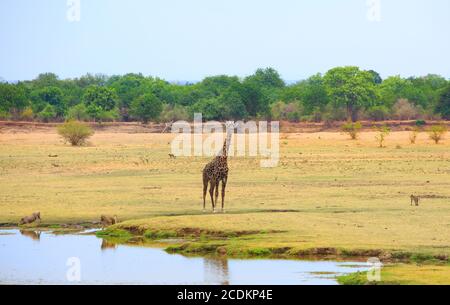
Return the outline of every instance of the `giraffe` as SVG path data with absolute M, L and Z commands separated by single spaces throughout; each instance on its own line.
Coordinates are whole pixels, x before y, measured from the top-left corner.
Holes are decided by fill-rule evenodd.
M 223 144 L 222 149 L 216 157 L 204 167 L 203 172 L 203 211 L 205 211 L 206 199 L 206 195 L 209 183 L 210 187 L 209 191 L 212 203 L 213 213 L 215 213 L 216 206 L 218 198 L 219 186 L 220 182 L 222 183 L 221 196 L 221 211 L 224 212 L 224 202 L 225 192 L 228 176 L 228 161 L 227 163 L 228 152 L 231 142 L 231 137 L 234 131 L 234 125 L 231 121 L 226 123 L 227 136 Z

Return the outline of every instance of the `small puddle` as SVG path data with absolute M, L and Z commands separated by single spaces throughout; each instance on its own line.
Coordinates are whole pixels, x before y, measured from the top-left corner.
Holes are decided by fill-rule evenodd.
M 176 254 L 168 254 L 163 249 L 126 245 L 117 245 L 90 234 L 55 235 L 49 232 L 10 230 L 0 230 L 0 284 L 251 284 L 299 285 L 304 284 L 332 285 L 337 284 L 334 276 L 368 270 L 367 264 L 356 262 L 312 261 L 270 259 L 239 259 L 188 257 Z M 80 282 L 73 282 L 74 261 L 80 263 Z

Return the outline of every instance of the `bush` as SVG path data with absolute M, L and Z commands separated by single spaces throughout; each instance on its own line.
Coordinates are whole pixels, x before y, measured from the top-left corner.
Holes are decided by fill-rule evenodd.
M 109 111 L 101 111 L 98 118 L 99 120 L 99 122 L 112 122 L 117 120 L 120 116 L 119 112 L 117 108 L 115 108 Z
M 422 127 L 426 125 L 426 121 L 424 120 L 417 120 L 415 123 L 416 126 L 418 127 Z
M 393 109 L 395 118 L 401 120 L 407 120 L 416 119 L 419 115 L 419 109 L 408 101 L 407 99 L 400 99 L 394 104 Z
M 418 136 L 421 131 L 421 128 L 417 126 L 416 125 L 410 133 L 409 138 L 411 144 L 415 144 Z
M 298 103 L 289 103 L 287 104 L 281 101 L 274 103 L 271 108 L 271 115 L 273 120 L 286 120 L 292 122 L 299 122 L 301 117 L 302 109 L 300 104 Z
M 28 107 L 24 109 L 21 114 L 21 119 L 26 121 L 30 121 L 33 120 L 34 116 L 34 115 L 33 111 L 31 107 Z
M 428 131 L 430 139 L 432 139 L 437 145 L 442 140 L 447 130 L 446 126 L 442 125 L 433 125 Z
M 342 126 L 342 130 L 350 136 L 352 140 L 356 140 L 360 131 L 362 127 L 362 124 L 359 122 L 354 123 L 352 122 L 348 122 Z
M 315 115 L 319 117 L 323 118 L 324 121 L 332 122 L 335 121 L 345 121 L 347 118 L 347 113 L 345 108 L 343 107 L 334 107 L 334 105 L 330 104 L 328 104 L 323 111 L 320 108 L 316 108 L 315 111 Z
M 436 106 L 435 111 L 437 113 L 441 114 L 443 118 L 450 120 L 450 83 L 442 92 L 439 98 L 439 100 Z
M 163 122 L 182 121 L 188 121 L 190 117 L 187 108 L 183 106 L 179 105 L 175 105 L 173 106 L 165 104 L 163 108 L 163 110 L 160 116 L 160 120 Z
M 83 123 L 76 121 L 69 121 L 58 127 L 58 133 L 65 141 L 70 143 L 73 146 L 80 146 L 84 144 L 88 138 L 92 136 L 93 132 L 91 128 Z
M 367 116 L 370 120 L 379 121 L 383 121 L 388 119 L 389 117 L 389 110 L 384 106 L 376 106 L 369 108 L 367 111 Z
M 375 137 L 378 143 L 379 143 L 379 147 L 382 148 L 384 147 L 384 142 L 386 137 L 390 134 L 391 130 L 390 129 L 387 125 L 384 125 L 380 127 L 375 127 L 375 128 L 378 132 L 378 133 Z
M 57 114 L 56 113 L 55 109 L 52 105 L 48 104 L 47 104 L 43 110 L 38 114 L 39 119 L 44 122 L 48 122 L 56 117 Z
M 68 120 L 86 121 L 90 118 L 86 107 L 84 103 L 80 103 L 80 104 L 74 106 L 69 109 L 66 118 Z
M 163 105 L 160 99 L 155 95 L 151 93 L 147 93 L 135 99 L 131 104 L 130 112 L 134 118 L 141 120 L 144 123 L 148 123 L 152 119 L 157 119 L 161 113 L 163 109 Z
M 9 112 L 8 111 L 0 110 L 0 119 L 10 119 L 11 116 Z

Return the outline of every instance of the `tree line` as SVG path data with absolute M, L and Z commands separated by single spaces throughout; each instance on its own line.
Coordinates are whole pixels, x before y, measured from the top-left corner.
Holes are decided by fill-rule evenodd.
M 14 83 L 0 82 L 0 120 L 38 120 L 44 122 L 55 122 L 67 120 L 93 121 L 97 122 L 114 121 L 161 121 L 192 120 L 194 112 L 202 112 L 204 120 L 240 120 L 257 119 L 324 122 L 351 120 L 401 120 L 424 119 L 450 119 L 450 81 L 441 76 L 431 74 L 421 77 L 403 78 L 397 75 L 383 79 L 374 70 L 366 71 L 354 66 L 333 68 L 324 74 L 317 74 L 293 84 L 286 84 L 274 68 L 259 69 L 253 74 L 244 78 L 222 75 L 207 77 L 200 82 L 183 84 L 167 82 L 163 79 L 134 74 L 108 76 L 88 74 L 75 79 L 61 79 L 53 73 L 45 73 L 32 80 Z

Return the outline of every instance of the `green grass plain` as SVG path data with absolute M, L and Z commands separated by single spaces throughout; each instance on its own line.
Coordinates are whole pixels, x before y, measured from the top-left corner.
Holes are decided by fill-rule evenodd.
M 43 223 L 51 224 L 92 221 L 98 220 L 101 214 L 117 215 L 122 222 L 118 228 L 138 228 L 142 231 L 180 232 L 187 229 L 216 234 L 224 232 L 233 238 L 192 242 L 192 247 L 215 243 L 226 248 L 229 254 L 285 248 L 294 253 L 316 248 L 333 248 L 345 253 L 364 250 L 377 250 L 448 257 L 450 253 L 450 142 L 447 138 L 437 146 L 422 132 L 415 145 L 409 144 L 409 132 L 393 132 L 386 139 L 386 148 L 378 148 L 374 132 L 362 132 L 359 140 L 353 141 L 340 132 L 298 133 L 282 134 L 280 141 L 281 158 L 278 168 L 260 168 L 258 158 L 231 158 L 229 162 L 230 172 L 224 214 L 211 214 L 211 202 L 207 202 L 208 213 L 202 213 L 202 191 L 201 170 L 211 157 L 180 157 L 174 160 L 169 158 L 171 134 L 112 133 L 105 130 L 94 135 L 86 147 L 72 147 L 63 143 L 54 131 L 10 132 L 0 133 L 0 223 L 17 223 L 21 217 L 40 210 Z M 430 276 L 430 283 L 437 283 L 446 277 L 450 284 L 450 268 L 447 264 L 436 269 L 435 276 Z M 409 197 L 412 193 L 423 197 L 419 207 L 411 207 Z M 407 272 L 411 284 L 421 273 Z

